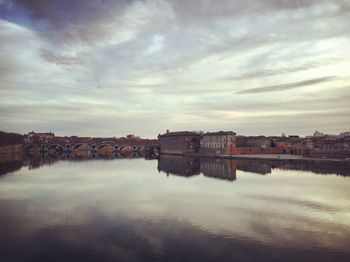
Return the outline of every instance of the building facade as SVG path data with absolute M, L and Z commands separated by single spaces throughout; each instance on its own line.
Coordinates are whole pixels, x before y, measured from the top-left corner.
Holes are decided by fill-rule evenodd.
M 272 138 L 268 137 L 260 136 L 237 136 L 236 145 L 236 146 L 241 148 L 245 147 L 252 148 L 271 148 L 272 142 Z
M 171 132 L 167 131 L 164 135 L 158 135 L 158 139 L 160 146 L 160 154 L 180 154 L 198 153 L 200 145 L 200 139 L 201 135 L 199 133 L 186 131 L 176 132 Z
M 203 154 L 210 155 L 230 155 L 235 153 L 236 143 L 236 133 L 231 131 L 225 132 L 223 131 L 219 131 L 221 132 L 209 132 L 205 133 L 201 136 L 199 153 Z
M 47 143 L 52 140 L 55 139 L 55 134 L 51 132 L 41 133 L 36 133 L 32 131 L 33 132 L 30 132 L 26 135 L 24 137 L 26 142 L 43 143 Z

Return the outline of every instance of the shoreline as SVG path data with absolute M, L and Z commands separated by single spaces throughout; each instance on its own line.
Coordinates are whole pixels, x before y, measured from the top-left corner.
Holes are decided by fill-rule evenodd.
M 173 155 L 184 156 L 197 157 L 218 158 L 230 159 L 245 160 L 269 160 L 290 161 L 308 161 L 313 162 L 311 161 L 326 162 L 344 162 L 349 163 L 350 159 L 340 159 L 322 158 L 318 158 L 304 157 L 296 155 L 282 154 L 274 154 L 266 155 L 268 154 L 236 155 L 208 155 L 192 153 L 184 154 L 178 154 L 160 153 L 160 155 Z
M 306 157 L 291 155 L 231 155 L 223 155 L 222 158 L 231 159 L 249 159 L 270 160 L 278 160 L 285 161 L 283 160 L 294 161 L 313 161 L 332 162 L 350 162 L 350 159 L 340 159 L 320 158 L 316 158 Z

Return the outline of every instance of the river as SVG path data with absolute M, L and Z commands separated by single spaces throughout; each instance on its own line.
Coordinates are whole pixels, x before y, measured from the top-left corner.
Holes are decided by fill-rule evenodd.
M 166 156 L 153 160 L 146 160 L 141 156 L 94 156 L 88 154 L 82 155 L 53 157 L 49 156 L 15 157 L 0 164 L 0 261 L 298 261 L 350 261 L 350 164 L 343 163 L 252 160 L 236 160 L 193 158 Z

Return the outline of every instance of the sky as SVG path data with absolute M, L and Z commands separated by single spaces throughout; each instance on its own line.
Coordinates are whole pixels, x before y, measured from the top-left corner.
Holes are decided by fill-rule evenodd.
M 336 134 L 350 129 L 350 1 L 343 0 L 155 0 L 0 0 L 0 130 L 22 133 L 33 131 L 51 131 L 58 135 L 105 136 L 124 136 L 129 133 L 151 138 L 167 130 L 199 130 L 208 131 L 231 130 L 244 135 L 274 135 L 289 134 L 310 135 L 316 130 L 326 133 Z

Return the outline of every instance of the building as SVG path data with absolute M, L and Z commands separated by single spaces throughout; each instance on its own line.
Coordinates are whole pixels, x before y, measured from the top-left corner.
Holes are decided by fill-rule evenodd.
M 329 139 L 326 139 L 322 141 L 322 148 L 320 149 L 331 150 L 337 150 L 339 151 L 350 150 L 350 137 L 346 137 L 348 138 Z
M 222 131 L 218 132 L 208 132 L 202 135 L 200 141 L 200 147 L 199 151 L 201 154 L 212 155 L 228 155 L 233 154 L 235 153 L 236 143 L 236 133 L 231 131 Z
M 324 133 L 317 131 L 315 131 L 313 135 L 313 137 L 323 137 L 326 135 Z
M 133 139 L 138 140 L 142 138 L 140 136 L 136 136 L 132 134 L 128 134 L 130 135 L 127 135 L 127 139 Z
M 198 153 L 200 145 L 200 137 L 201 137 L 200 133 L 194 132 L 185 131 L 175 132 L 171 132 L 167 131 L 164 135 L 158 135 L 158 139 L 160 146 L 160 153 L 167 154 L 179 154 Z
M 33 132 L 29 132 L 28 135 L 25 135 L 25 140 L 26 142 L 43 143 L 47 143 L 55 138 L 55 137 L 54 133 L 50 132 L 42 133 L 36 133 L 32 131 Z
M 340 133 L 338 137 L 341 138 L 349 138 L 350 136 L 350 132 L 342 132 L 344 133 Z
M 259 136 L 237 136 L 236 142 L 236 146 L 240 148 L 271 148 L 271 147 L 273 140 L 271 137 Z

